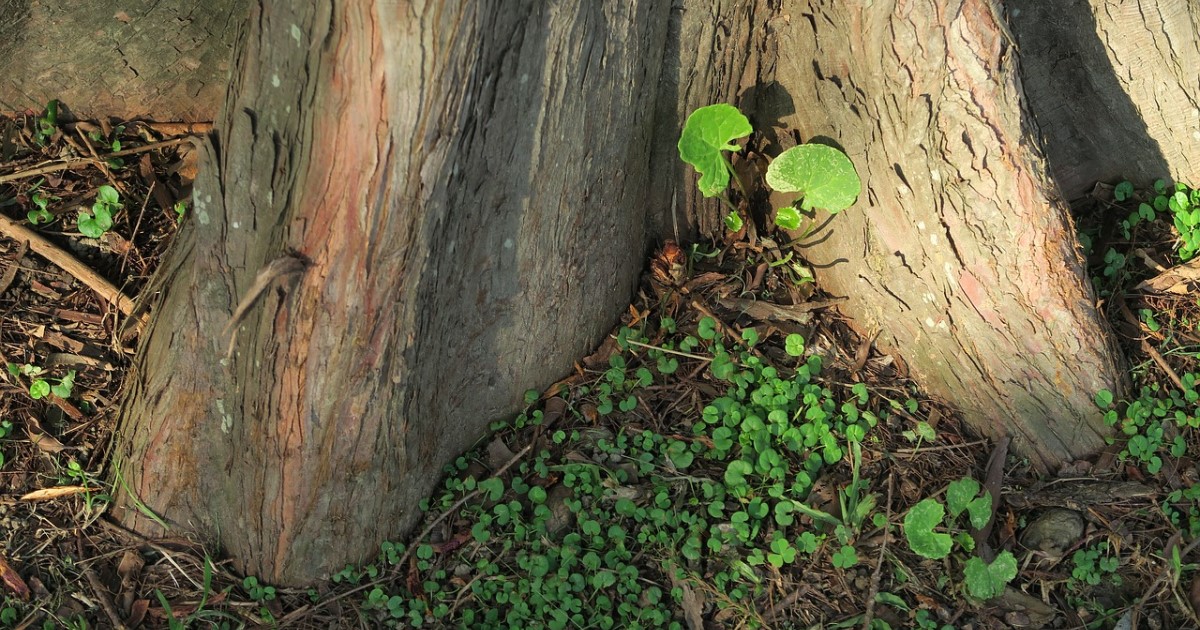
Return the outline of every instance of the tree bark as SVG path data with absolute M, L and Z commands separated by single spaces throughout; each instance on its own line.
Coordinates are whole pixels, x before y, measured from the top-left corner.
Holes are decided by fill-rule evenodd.
M 1046 153 L 1056 180 L 1069 200 L 1088 193 L 1096 181 L 1114 183 L 1124 178 L 1146 187 L 1159 178 L 1200 185 L 1200 88 L 1195 71 L 1200 65 L 1200 6 L 1187 0 L 1109 2 L 1098 0 L 1071 0 L 1049 3 L 1036 0 L 1010 0 L 1009 9 L 1013 30 L 1021 47 L 1022 81 L 1033 114 L 1045 139 Z
M 226 92 L 234 33 L 247 14 L 249 0 L 214 0 L 201 3 L 184 0 L 145 0 L 66 2 L 23 0 L 0 0 L 0 110 L 41 110 L 51 99 L 59 99 L 73 116 L 86 119 L 114 117 L 122 120 L 211 121 Z
M 1095 452 L 1108 432 L 1092 399 L 1097 390 L 1121 385 L 1116 351 L 1095 306 L 1067 208 L 1051 178 L 1022 101 L 1017 50 L 991 0 L 844 3 L 788 1 L 769 25 L 777 46 L 774 64 L 764 65 L 763 80 L 775 79 L 792 94 L 797 113 L 780 118 L 805 141 L 825 136 L 845 148 L 863 177 L 863 193 L 855 207 L 837 216 L 802 252 L 817 268 L 818 282 L 826 291 L 849 298 L 843 309 L 864 332 L 879 331 L 878 345 L 899 355 L 925 390 L 958 406 L 972 427 L 987 437 L 1012 436 L 1014 448 L 1043 470 Z
M 207 536 L 234 559 L 238 569 L 276 584 L 304 584 L 377 553 L 380 542 L 406 532 L 420 513 L 414 508 L 438 482 L 441 468 L 482 436 L 488 423 L 518 410 L 523 390 L 548 386 L 602 338 L 628 300 L 642 260 L 656 97 L 670 7 L 664 3 L 620 0 L 554 4 L 532 1 L 480 3 L 403 2 L 258 3 L 239 42 L 238 70 L 194 190 L 194 208 L 154 283 L 154 322 L 145 335 L 122 412 L 116 470 L 123 520 L 139 532 L 159 533 L 138 502 L 172 524 Z M 266 289 L 230 338 L 225 328 L 236 308 L 267 278 Z

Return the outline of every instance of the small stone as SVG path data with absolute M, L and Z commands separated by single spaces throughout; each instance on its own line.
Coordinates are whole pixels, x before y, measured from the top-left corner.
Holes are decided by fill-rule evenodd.
M 1042 552 L 1047 557 L 1053 560 L 1061 559 L 1065 554 L 1066 550 L 1075 545 L 1084 533 L 1084 521 L 1079 512 L 1063 508 L 1049 508 L 1027 526 L 1022 536 L 1022 544 L 1029 549 Z

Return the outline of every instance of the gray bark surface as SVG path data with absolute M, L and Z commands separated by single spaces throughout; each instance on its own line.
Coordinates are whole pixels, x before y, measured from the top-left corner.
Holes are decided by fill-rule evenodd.
M 1200 186 L 1200 65 L 1200 4 L 1187 0 L 1109 2 L 1104 0 L 1064 0 L 1056 3 L 1037 0 L 1009 0 L 1008 11 L 1022 59 L 1022 83 L 1032 112 L 1044 137 L 1045 151 L 1055 178 L 1069 200 L 1088 193 L 1096 181 L 1115 183 L 1124 177 L 1146 188 L 1159 177 Z
M 239 570 L 277 584 L 304 584 L 378 553 L 378 545 L 407 531 L 421 514 L 415 507 L 440 480 L 441 468 L 483 435 L 488 423 L 518 410 L 524 390 L 548 386 L 598 343 L 627 303 L 642 262 L 654 108 L 670 9 L 666 3 L 615 1 L 555 4 L 532 1 L 499 3 L 387 2 L 261 3 L 239 41 L 239 67 L 196 186 L 194 210 L 156 279 L 153 325 L 146 334 L 121 417 L 118 472 L 131 491 L 118 498 L 125 522 L 141 532 L 158 533 L 156 524 L 135 508 L 134 496 L 176 526 L 206 535 L 233 557 Z M 291 251 L 308 261 L 303 271 L 276 279 L 239 327 L 233 359 L 222 365 L 229 337 L 221 331 L 264 267 Z
M 51 99 L 59 99 L 76 117 L 87 119 L 115 117 L 123 120 L 212 121 L 227 89 L 234 33 L 246 17 L 250 0 L 147 0 L 66 2 L 55 0 L 0 0 L 0 110 L 40 110 Z
M 866 334 L 879 330 L 879 346 L 899 355 L 926 391 L 958 406 L 971 426 L 986 437 L 1012 436 L 1015 449 L 1043 469 L 1095 452 L 1108 432 L 1092 399 L 1098 389 L 1119 389 L 1121 378 L 1107 331 L 1096 310 L 1065 203 L 1058 194 L 1024 113 L 1015 48 L 988 0 L 959 0 L 951 3 L 928 1 L 909 3 L 786 2 L 769 24 L 776 43 L 776 64 L 763 70 L 791 93 L 797 112 L 781 118 L 805 140 L 825 136 L 845 148 L 863 178 L 863 193 L 856 205 L 836 217 L 802 252 L 815 266 L 823 289 L 849 298 L 842 308 Z

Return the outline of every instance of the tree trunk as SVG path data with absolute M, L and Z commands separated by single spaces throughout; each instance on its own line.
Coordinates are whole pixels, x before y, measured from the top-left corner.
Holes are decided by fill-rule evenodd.
M 248 0 L 214 0 L 201 3 L 183 0 L 145 0 L 66 2 L 23 0 L 0 0 L 0 77 L 4 77 L 0 91 L 0 110 L 37 110 L 53 99 L 59 99 L 75 117 L 191 121 L 211 121 L 226 91 L 234 32 L 247 15 Z
M 1016 450 L 1044 470 L 1096 451 L 1108 432 L 1092 399 L 1098 389 L 1116 389 L 1121 381 L 1114 348 L 1095 306 L 1066 205 L 1050 177 L 1022 100 L 1017 51 L 991 0 L 846 3 L 789 1 L 770 23 L 777 61 L 764 67 L 764 79 L 775 79 L 791 93 L 797 112 L 780 118 L 805 141 L 824 135 L 844 147 L 862 175 L 865 190 L 854 208 L 837 216 L 802 252 L 817 267 L 818 283 L 827 291 L 850 298 L 843 309 L 864 333 L 879 332 L 879 346 L 897 353 L 928 392 L 958 405 L 969 424 L 986 437 L 1012 436 Z
M 195 188 L 193 210 L 155 281 L 154 313 L 122 411 L 116 473 L 124 521 L 140 532 L 158 533 L 136 501 L 174 524 L 211 537 L 235 560 L 238 569 L 273 583 L 303 584 L 373 555 L 382 541 L 403 534 L 420 514 L 415 508 L 439 480 L 441 468 L 482 436 L 489 422 L 517 411 L 525 389 L 544 387 L 570 372 L 572 361 L 593 349 L 628 301 L 642 260 L 656 94 L 670 8 L 666 3 L 619 0 L 562 4 L 531 1 L 490 3 L 396 2 L 259 3 L 239 41 L 238 70 Z M 235 310 L 265 287 L 239 324 L 225 330 Z
M 1021 47 L 1022 82 L 1035 118 L 1044 136 L 1046 151 L 1054 177 L 1069 200 L 1088 193 L 1096 181 L 1114 183 L 1125 177 L 1146 188 L 1158 178 L 1200 185 L 1200 88 L 1195 70 L 1200 66 L 1200 5 L 1189 0 L 1137 1 L 1118 2 L 1074 0 L 1049 3 L 1036 0 L 1011 0 L 1009 11 L 1014 32 Z

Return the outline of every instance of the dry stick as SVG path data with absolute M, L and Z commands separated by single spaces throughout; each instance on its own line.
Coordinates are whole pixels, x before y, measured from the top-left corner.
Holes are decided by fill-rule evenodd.
M 62 170 L 68 170 L 80 166 L 92 165 L 97 163 L 97 158 L 79 158 L 59 162 L 27 170 L 0 176 L 0 183 L 32 177 Z M 100 161 L 112 158 L 138 154 L 184 143 L 191 141 L 191 135 L 106 154 L 99 156 Z
M 414 550 L 420 545 L 420 541 L 430 534 L 437 525 L 468 501 L 482 492 L 477 484 L 476 489 L 468 493 L 444 511 L 415 537 L 412 543 L 403 555 L 399 559 L 390 575 L 382 576 L 347 591 L 341 593 L 317 603 L 306 605 L 286 615 L 279 620 L 279 626 L 285 626 L 290 622 L 309 612 L 317 610 L 351 595 L 373 587 L 392 579 L 411 556 Z M 515 464 L 533 448 L 534 444 L 531 442 L 514 455 L 510 460 L 491 475 L 489 479 L 498 477 Z
M 124 315 L 130 315 L 134 308 L 134 302 L 117 288 L 97 273 L 35 232 L 0 214 L 0 232 L 18 241 L 28 241 L 30 249 L 73 276 L 100 295 L 107 303 L 114 304 Z
M 863 620 L 863 630 L 870 630 L 875 610 L 875 600 L 879 592 L 882 567 L 884 563 L 889 536 L 888 527 L 890 523 L 894 481 L 894 470 L 890 470 L 889 475 L 887 502 L 885 507 L 887 522 L 884 528 L 882 541 L 877 564 L 873 572 Z
M 101 607 L 112 623 L 114 628 L 120 630 L 124 630 L 128 627 L 123 623 L 101 581 L 92 569 L 89 568 L 84 570 L 84 574 L 92 588 L 97 599 L 99 599 Z
M 1139 340 L 1142 348 L 1159 366 L 1182 392 L 1187 390 L 1177 373 L 1172 369 L 1159 352 L 1148 343 L 1143 336 Z M 1141 329 L 1141 324 L 1128 307 L 1124 300 L 1120 300 L 1120 307 L 1124 317 L 1128 321 L 1140 331 Z
M 711 362 L 713 361 L 712 357 L 708 357 L 686 352 L 663 348 L 650 344 L 644 343 L 629 339 L 625 340 L 628 344 L 649 349 L 654 349 L 659 350 L 665 353 L 681 356 L 707 362 Z
M 1150 586 L 1142 592 L 1147 593 L 1152 593 L 1158 589 L 1161 583 L 1169 580 L 1171 573 L 1169 565 Z M 1197 537 L 1186 547 L 1179 553 L 1180 562 L 1200 545 L 1200 537 Z M 1143 597 L 1133 607 L 1135 614 L 1139 614 L 1142 607 L 1147 598 Z M 1182 606 L 1185 612 L 1195 618 L 1195 611 L 1186 606 Z

